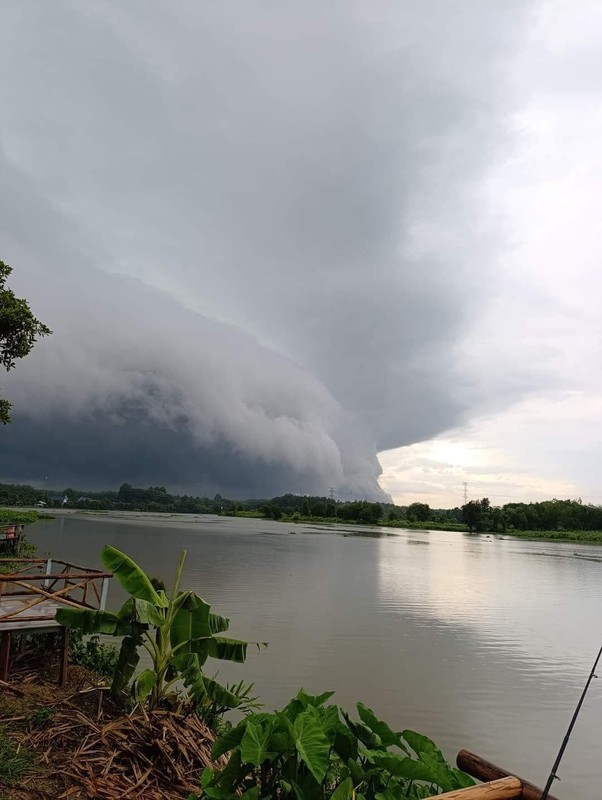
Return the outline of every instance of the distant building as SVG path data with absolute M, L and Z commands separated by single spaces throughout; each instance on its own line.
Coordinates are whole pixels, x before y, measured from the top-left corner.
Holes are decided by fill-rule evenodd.
M 68 497 L 65 495 L 49 495 L 46 500 L 56 506 L 62 506 L 66 505 L 68 501 Z

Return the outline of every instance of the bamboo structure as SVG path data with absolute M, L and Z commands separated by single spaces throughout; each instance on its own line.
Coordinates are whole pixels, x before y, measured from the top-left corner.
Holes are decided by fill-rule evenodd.
M 512 800 L 512 798 L 521 798 L 523 787 L 521 782 L 517 777 L 510 776 L 501 779 L 485 783 L 435 796 L 439 800 L 486 800 Z
M 60 683 L 64 681 L 67 666 L 68 632 L 55 621 L 56 610 L 61 607 L 82 608 L 104 611 L 108 589 L 108 580 L 112 577 L 112 573 L 84 567 L 67 562 L 46 559 L 0 558 L 0 570 L 3 565 L 11 569 L 10 573 L 0 575 L 0 682 L 7 680 L 10 666 L 11 634 L 19 634 L 58 630 L 62 632 L 60 671 Z
M 510 776 L 515 776 L 515 773 L 511 772 L 492 763 L 467 750 L 461 750 L 458 754 L 456 761 L 458 768 L 475 778 L 482 781 L 493 781 Z M 522 792 L 521 797 L 525 800 L 540 800 L 543 790 L 521 777 L 519 777 L 522 787 Z M 557 799 L 548 794 L 548 800 L 557 800 Z

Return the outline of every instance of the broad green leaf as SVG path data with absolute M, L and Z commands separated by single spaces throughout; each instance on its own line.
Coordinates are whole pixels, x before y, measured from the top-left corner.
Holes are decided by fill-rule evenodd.
M 244 792 L 242 796 L 244 798 L 247 800 L 258 800 L 259 796 L 259 787 L 254 786 Z
M 306 709 L 308 706 L 317 707 L 321 706 L 336 693 L 333 691 L 327 691 L 319 695 L 310 695 L 305 692 L 303 688 L 301 688 L 296 697 L 303 705 Z
M 211 630 L 212 634 L 217 634 L 225 632 L 229 629 L 230 619 L 227 618 L 214 613 L 209 613 L 209 623 Z
M 446 764 L 445 759 L 441 752 L 434 743 L 434 742 L 424 735 L 411 730 L 404 730 L 401 735 L 417 755 L 420 755 L 425 753 L 432 754 L 438 758 L 442 763 Z
M 363 782 L 364 778 L 364 772 L 362 768 L 358 762 L 353 759 L 347 759 L 347 766 L 351 774 L 353 781 L 356 786 Z
M 393 777 L 437 783 L 437 776 L 432 768 L 428 765 L 421 761 L 412 759 L 405 756 L 398 756 L 376 751 L 370 752 L 370 758 L 373 763 L 382 770 L 386 771 Z
M 214 784 L 216 779 L 219 774 L 219 770 L 217 770 L 211 767 L 207 766 L 203 770 L 201 774 L 200 784 L 203 789 Z
M 302 702 L 296 698 L 294 698 L 286 705 L 282 712 L 290 722 L 294 722 L 298 715 L 303 712 L 306 708 Z
M 210 637 L 212 633 L 209 623 L 210 605 L 192 592 L 188 592 L 178 598 L 178 602 L 182 601 L 174 617 L 170 632 L 171 646 L 175 647 L 193 641 Z M 181 648 L 181 652 L 185 652 L 185 648 Z
M 138 650 L 142 642 L 141 636 L 125 636 L 122 642 L 111 688 L 111 692 L 116 695 L 123 691 L 129 683 L 133 676 L 137 667 L 140 658 Z
M 232 750 L 240 745 L 246 727 L 247 719 L 241 721 L 238 725 L 218 737 L 214 743 L 211 753 L 212 760 L 216 760 L 222 755 Z
M 353 721 L 346 712 L 342 712 L 346 723 L 353 735 L 366 746 L 371 747 L 377 744 L 381 744 L 380 737 L 376 738 L 378 735 L 374 733 L 364 724 Z
M 247 642 L 215 636 L 207 640 L 206 644 L 208 655 L 213 658 L 241 663 L 246 660 L 247 646 Z
M 336 790 L 332 794 L 330 800 L 351 800 L 353 793 L 353 780 L 349 777 L 340 783 Z
M 294 723 L 293 732 L 296 747 L 302 759 L 318 783 L 322 782 L 328 768 L 329 761 L 330 743 L 319 721 L 309 712 L 304 712 L 297 717 Z
M 149 578 L 144 572 L 133 560 L 123 553 L 110 545 L 105 545 L 101 552 L 101 559 L 106 569 L 112 572 L 114 576 L 127 592 L 132 596 L 138 599 L 147 601 L 159 607 L 167 607 L 167 601 L 161 598 L 153 587 Z
M 235 708 L 240 704 L 240 699 L 214 680 L 203 675 L 197 654 L 191 653 L 172 657 L 171 664 L 176 671 L 181 677 L 192 699 L 198 704 L 202 703 L 208 700 L 228 709 Z
M 313 709 L 319 717 L 323 727 L 332 745 L 333 744 L 336 733 L 349 733 L 347 727 L 341 722 L 340 715 L 340 711 L 338 707 L 334 705 Z
M 241 741 L 240 748 L 242 759 L 245 763 L 259 766 L 265 761 L 273 757 L 274 753 L 270 751 L 269 745 L 272 727 L 269 721 L 266 725 L 259 724 L 249 719 Z
M 467 788 L 475 785 L 476 783 L 472 777 L 461 770 L 452 767 L 451 771 L 456 778 L 457 784 L 457 788 Z
M 358 755 L 357 741 L 352 735 L 350 731 L 339 730 L 335 734 L 333 745 L 334 752 L 340 757 L 343 762 L 347 762 L 351 758 L 356 759 Z
M 241 769 L 242 762 L 240 749 L 236 749 L 231 755 L 227 764 L 222 770 L 220 774 L 217 782 L 220 788 L 234 795 L 235 791 L 248 772 L 248 766 L 246 765 Z
M 58 623 L 69 628 L 80 630 L 85 634 L 97 633 L 111 635 L 124 635 L 130 631 L 130 625 L 113 612 L 88 609 L 79 609 L 67 607 L 57 609 L 55 618 Z
M 150 625 L 155 627 L 159 627 L 165 623 L 165 618 L 159 609 L 154 605 L 147 601 L 134 598 L 130 598 L 124 604 L 118 613 L 119 617 L 125 620 L 133 620 L 142 624 Z
M 305 796 L 300 786 L 294 781 L 292 781 L 292 785 L 295 795 L 296 800 L 306 800 Z
M 312 774 L 308 773 L 299 776 L 295 790 L 296 797 L 301 797 L 305 800 L 324 800 L 324 793 L 321 785 Z
M 362 721 L 368 728 L 379 736 L 383 745 L 386 747 L 393 745 L 404 747 L 401 741 L 401 734 L 393 732 L 391 728 L 385 722 L 378 719 L 372 710 L 360 702 L 357 706 L 358 713 Z
M 153 669 L 146 669 L 137 676 L 134 683 L 134 696 L 137 701 L 140 702 L 144 701 L 151 693 L 157 681 L 157 675 Z
M 205 676 L 204 679 L 207 695 L 211 701 L 224 708 L 229 709 L 233 709 L 239 706 L 241 701 L 238 697 L 221 684 L 214 680 Z
M 432 773 L 434 782 L 445 791 L 450 791 L 464 787 L 467 777 L 460 771 L 455 769 L 448 763 L 440 750 L 428 737 L 410 730 L 405 730 L 401 735 L 418 756 L 420 760 L 428 766 Z

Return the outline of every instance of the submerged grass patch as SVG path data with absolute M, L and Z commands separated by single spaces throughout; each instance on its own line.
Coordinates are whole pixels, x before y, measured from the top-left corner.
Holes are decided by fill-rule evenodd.
M 507 531 L 502 535 L 513 537 L 538 540 L 575 542 L 582 543 L 602 544 L 602 531 L 598 530 L 592 530 L 588 531 L 582 530 L 544 531 L 536 530 L 513 530 Z

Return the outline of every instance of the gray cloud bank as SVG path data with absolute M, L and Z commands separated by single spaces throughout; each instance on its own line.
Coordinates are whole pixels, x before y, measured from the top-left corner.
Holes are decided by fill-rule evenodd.
M 458 350 L 495 279 L 496 247 L 480 204 L 479 181 L 507 141 L 503 119 L 507 100 L 503 67 L 525 23 L 524 2 L 311 3 L 15 2 L 0 8 L 0 257 L 16 266 L 13 287 L 27 295 L 39 316 L 56 331 L 2 384 L 17 410 L 14 425 L 0 432 L 0 475 L 6 478 L 88 486 L 128 481 L 157 482 L 192 491 L 219 490 L 239 495 L 299 491 L 379 497 L 377 451 L 423 440 L 464 420 L 481 402 L 479 388 L 460 362 Z

